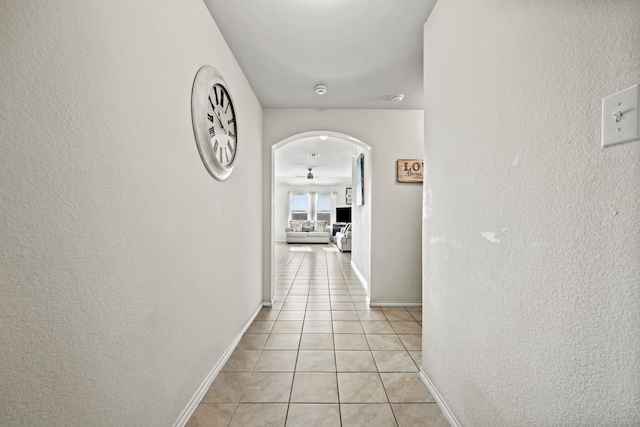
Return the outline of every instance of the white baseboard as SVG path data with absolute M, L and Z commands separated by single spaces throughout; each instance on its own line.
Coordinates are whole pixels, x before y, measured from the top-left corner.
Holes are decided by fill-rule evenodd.
M 275 296 L 269 301 L 270 300 L 265 300 L 262 302 L 262 306 L 265 307 L 272 307 L 276 302 L 276 298 Z
M 461 427 L 461 424 L 457 420 L 455 416 L 444 400 L 442 396 L 437 389 L 431 380 L 421 366 L 419 374 L 422 381 L 425 385 L 429 391 L 439 407 L 441 411 L 451 426 L 452 427 Z
M 420 307 L 422 306 L 422 302 L 371 302 L 370 300 L 369 305 L 372 306 L 413 306 Z
M 350 262 L 352 268 L 356 274 L 356 275 L 360 281 L 367 291 L 367 296 L 369 293 L 369 286 L 366 280 L 353 261 L 352 259 Z
M 184 427 L 213 382 L 239 343 L 242 337 L 262 308 L 264 303 L 260 303 L 260 304 L 251 317 L 245 324 L 242 329 L 228 348 L 221 358 L 215 365 L 198 389 L 174 425 L 174 427 Z

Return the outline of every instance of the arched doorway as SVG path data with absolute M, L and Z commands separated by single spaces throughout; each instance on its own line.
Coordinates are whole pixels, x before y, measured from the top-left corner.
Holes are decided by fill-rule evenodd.
M 352 256 L 351 263 L 361 280 L 368 289 L 367 285 L 370 281 L 371 263 L 371 187 L 372 183 L 371 174 L 371 159 L 372 151 L 369 145 L 358 139 L 343 133 L 321 130 L 300 133 L 284 139 L 272 145 L 271 149 L 270 170 L 271 183 L 270 190 L 270 208 L 269 259 L 268 281 L 263 288 L 263 300 L 265 305 L 271 305 L 275 303 L 275 248 L 277 237 L 279 233 L 276 227 L 283 228 L 281 216 L 276 213 L 276 153 L 279 149 L 303 140 L 323 138 L 323 140 L 340 141 L 350 147 L 351 155 L 351 188 L 355 191 L 356 158 L 365 158 L 363 173 L 365 185 L 363 191 L 363 196 L 370 201 L 363 205 L 357 205 L 352 203 L 352 222 L 355 231 L 352 246 Z M 303 166 L 296 172 L 301 179 L 307 168 Z M 342 193 L 335 197 L 343 197 Z

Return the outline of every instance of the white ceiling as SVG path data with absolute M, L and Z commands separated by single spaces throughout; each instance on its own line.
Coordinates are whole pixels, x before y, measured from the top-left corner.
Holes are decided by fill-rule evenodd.
M 354 144 L 341 139 L 328 136 L 326 140 L 321 140 L 318 135 L 300 139 L 275 150 L 275 179 L 278 184 L 309 186 L 317 186 L 350 185 L 352 170 L 351 166 L 354 149 Z M 314 178 L 311 180 L 307 179 L 308 168 L 312 168 Z M 317 153 L 319 157 L 308 157 L 307 153 Z
M 423 25 L 437 0 L 203 0 L 207 6 L 264 108 L 307 108 L 422 109 L 422 91 Z M 314 94 L 314 86 L 320 83 L 328 85 L 328 93 L 322 96 Z M 405 94 L 404 102 L 396 104 L 389 99 L 395 93 Z

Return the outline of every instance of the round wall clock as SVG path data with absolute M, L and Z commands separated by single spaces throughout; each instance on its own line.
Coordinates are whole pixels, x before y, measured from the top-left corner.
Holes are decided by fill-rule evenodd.
M 226 83 L 218 71 L 213 67 L 205 65 L 197 72 L 192 89 L 192 120 L 196 143 L 203 162 L 206 168 L 213 177 L 222 181 L 227 179 L 232 172 L 237 156 L 237 129 L 236 116 L 232 99 Z

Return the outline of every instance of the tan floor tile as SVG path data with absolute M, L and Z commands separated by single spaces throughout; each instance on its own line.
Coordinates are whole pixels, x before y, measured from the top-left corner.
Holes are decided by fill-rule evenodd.
M 422 339 L 421 335 L 398 335 L 399 339 L 400 339 L 407 350 L 422 350 Z
M 335 350 L 369 350 L 369 346 L 364 334 L 334 334 Z
M 297 303 L 289 302 L 285 302 L 283 306 L 282 305 L 282 310 L 291 311 L 289 310 L 298 311 L 302 311 L 306 309 L 306 303 L 302 303 L 296 302 Z M 304 291 L 296 292 L 298 291 L 291 291 L 291 293 L 296 294 L 301 294 L 303 295 L 307 293 Z
M 355 307 L 354 303 L 350 302 L 332 302 L 331 305 L 331 309 L 335 311 L 355 311 Z
M 395 415 L 399 427 L 450 427 L 450 425 L 438 407 L 435 403 L 409 404 L 402 404 L 394 403 L 392 405 L 392 409 Z
M 333 329 L 334 333 L 355 333 L 362 334 L 363 332 L 360 322 L 352 321 L 333 321 Z
M 400 351 L 372 351 L 374 359 L 376 363 L 379 372 L 418 372 L 417 366 L 406 350 Z
M 335 354 L 338 372 L 377 372 L 377 368 L 375 364 L 374 360 L 370 351 L 336 351 Z
M 296 351 L 265 350 L 262 353 L 255 366 L 254 370 L 258 372 L 292 372 L 295 370 L 295 366 L 297 355 Z
M 409 351 L 409 353 L 412 358 L 418 367 L 422 366 L 422 351 Z
M 210 387 L 200 403 L 237 403 L 239 402 L 245 387 L 251 375 L 251 372 L 220 372 L 213 383 Z
M 305 316 L 305 320 L 308 321 L 331 321 L 332 319 L 331 312 L 329 311 L 307 311 Z
M 324 292 L 320 291 L 311 291 L 310 294 L 308 301 L 310 303 L 330 303 L 330 298 L 328 294 L 324 295 Z
M 398 335 L 422 335 L 422 329 L 420 325 L 416 322 L 390 322 L 393 328 Z
M 337 381 L 335 373 L 302 373 L 296 372 L 291 397 L 291 402 L 304 403 L 338 403 Z
M 299 346 L 300 338 L 300 334 L 270 334 L 264 346 L 264 350 L 297 350 Z
M 238 350 L 236 349 L 230 357 L 224 366 L 221 371 L 225 372 L 252 371 L 261 353 L 261 350 Z
M 334 303 L 352 303 L 353 301 L 352 297 L 349 295 L 338 295 L 331 297 L 331 302 Z
M 381 377 L 390 402 L 395 403 L 425 403 L 434 402 L 432 397 L 420 379 L 419 373 L 380 373 Z
M 366 336 L 371 350 L 396 350 L 398 351 L 406 349 L 397 335 L 393 334 L 368 334 Z
M 184 427 L 214 427 L 227 426 L 229 423 L 235 411 L 237 404 L 198 404 L 193 414 Z
M 284 403 L 288 402 L 290 397 L 293 378 L 293 373 L 269 373 L 253 372 L 246 386 L 241 398 L 241 402 L 246 403 Z
M 231 421 L 230 427 L 251 427 L 255 426 L 266 427 L 284 427 L 288 404 L 239 404 Z
M 296 366 L 296 372 L 335 372 L 336 368 L 334 352 L 330 350 L 301 350 L 298 355 L 298 358 Z
M 386 321 L 362 321 L 362 326 L 366 334 L 396 334 L 390 323 Z
M 380 307 L 382 311 L 386 313 L 392 311 L 406 311 L 405 307 L 403 306 L 384 306 Z
M 305 316 L 305 311 L 296 311 L 293 310 L 289 311 L 281 311 L 277 319 L 278 320 L 304 320 Z
M 302 329 L 303 321 L 277 320 L 273 326 L 271 333 L 286 333 L 290 334 L 295 333 L 301 333 Z
M 323 303 L 308 303 L 307 306 L 307 310 L 310 311 L 329 311 L 331 308 L 331 304 L 326 302 L 321 302 Z
M 280 312 L 281 311 L 274 310 L 271 308 L 263 308 L 258 314 L 254 320 L 262 321 L 275 320 L 279 314 Z
M 389 404 L 341 404 L 342 427 L 396 427 L 397 425 L 393 413 Z
M 392 321 L 408 321 L 412 322 L 416 320 L 411 316 L 411 314 L 405 310 L 397 310 L 387 311 L 383 310 L 384 313 L 387 318 L 387 320 Z
M 342 321 L 358 321 L 360 320 L 357 314 L 357 312 L 353 311 L 333 311 L 332 314 L 332 318 L 333 320 Z
M 412 316 L 416 321 L 421 322 L 422 320 L 422 311 L 421 307 L 419 308 L 412 308 L 410 307 L 407 309 Z
M 333 338 L 333 334 L 302 334 L 300 345 L 300 350 L 332 350 L 334 347 Z
M 289 407 L 286 427 L 341 427 L 339 404 L 292 404 Z
M 308 297 L 303 295 L 291 295 L 286 298 L 285 303 L 294 302 L 292 303 L 301 302 L 307 302 Z
M 357 313 L 361 321 L 387 321 L 386 317 L 382 311 L 357 311 Z
M 333 331 L 332 326 L 332 322 L 327 320 L 310 320 L 304 322 L 303 333 L 307 334 L 308 333 L 313 333 L 317 334 L 322 333 L 332 333 Z
M 274 324 L 274 321 L 262 321 L 254 320 L 247 330 L 246 333 L 251 333 L 255 334 L 262 333 L 269 333 Z
M 338 373 L 338 384 L 340 403 L 386 403 L 388 400 L 378 374 L 376 373 Z
M 260 350 L 263 348 L 266 341 L 268 337 L 268 334 L 252 334 L 246 333 L 242 338 L 235 349 L 242 350 Z

